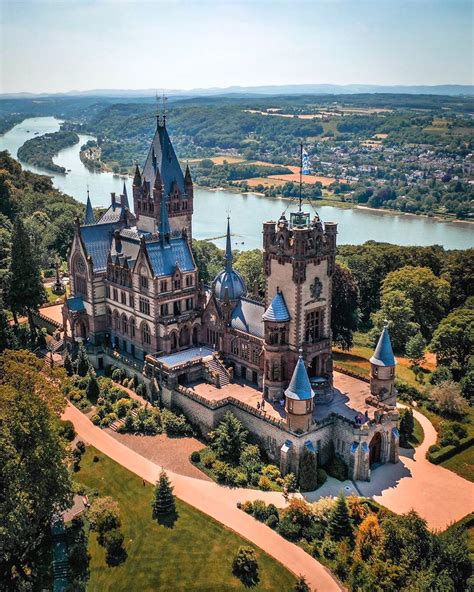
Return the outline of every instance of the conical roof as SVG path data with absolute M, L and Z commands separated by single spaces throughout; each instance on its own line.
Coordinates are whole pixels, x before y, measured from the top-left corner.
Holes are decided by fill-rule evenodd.
M 387 327 L 384 326 L 373 355 L 370 359 L 371 363 L 378 366 L 396 366 L 396 361 L 394 356 L 390 338 Z
M 294 370 L 292 378 L 288 387 L 285 392 L 285 396 L 291 399 L 300 400 L 311 400 L 315 395 L 311 387 L 306 367 L 302 355 L 300 355 L 298 361 Z
M 291 319 L 283 294 L 278 290 L 262 317 L 264 321 L 285 322 L 291 320 Z
M 125 199 L 124 200 L 124 204 L 126 208 L 130 209 L 128 198 L 128 195 L 125 181 L 124 180 L 123 189 L 123 194 Z
M 95 224 L 96 222 L 92 207 L 91 202 L 89 195 L 89 191 L 87 191 L 87 196 L 86 209 L 84 221 L 84 224 L 88 225 Z

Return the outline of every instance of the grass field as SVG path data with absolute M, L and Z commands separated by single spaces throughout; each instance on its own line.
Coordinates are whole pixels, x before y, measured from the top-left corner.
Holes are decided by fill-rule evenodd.
M 171 528 L 159 524 L 151 519 L 152 485 L 143 485 L 142 480 L 93 448 L 89 446 L 81 462 L 81 471 L 75 476 L 78 481 L 98 490 L 100 494 L 112 496 L 119 503 L 126 550 L 129 558 L 119 567 L 107 567 L 104 549 L 98 545 L 95 534 L 90 536 L 89 551 L 91 556 L 88 592 L 130 592 L 134 591 L 149 592 L 160 590 L 164 592 L 219 592 L 246 590 L 239 580 L 231 574 L 232 561 L 240 545 L 249 544 L 240 537 L 201 512 L 178 500 L 177 505 L 178 518 Z M 252 591 L 290 591 L 295 582 L 295 577 L 280 564 L 257 548 L 256 553 L 259 566 L 260 582 Z M 94 454 L 99 458 L 99 462 L 93 462 Z
M 442 466 L 454 472 L 464 478 L 474 483 L 474 449 L 471 447 L 457 454 L 451 458 L 440 464 Z M 473 538 L 474 536 L 474 530 L 473 532 Z

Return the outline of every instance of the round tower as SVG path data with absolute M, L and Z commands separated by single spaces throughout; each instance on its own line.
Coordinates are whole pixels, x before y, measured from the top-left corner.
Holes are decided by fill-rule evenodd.
M 308 432 L 312 423 L 312 415 L 314 407 L 314 393 L 311 386 L 301 351 L 289 385 L 285 392 L 285 408 L 287 415 L 287 424 L 289 429 L 294 432 Z
M 384 326 L 373 355 L 370 359 L 371 368 L 370 383 L 371 394 L 377 397 L 380 402 L 395 407 L 397 392 L 395 388 L 395 369 L 396 363 L 387 326 Z

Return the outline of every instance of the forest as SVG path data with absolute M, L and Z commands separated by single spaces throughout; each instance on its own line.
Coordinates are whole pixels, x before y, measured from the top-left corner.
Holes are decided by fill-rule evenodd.
M 28 140 L 19 148 L 18 153 L 19 159 L 25 162 L 45 169 L 54 173 L 67 173 L 64 167 L 57 165 L 53 161 L 53 157 L 62 149 L 75 144 L 79 141 L 79 137 L 75 132 L 62 130 L 57 132 L 41 135 Z

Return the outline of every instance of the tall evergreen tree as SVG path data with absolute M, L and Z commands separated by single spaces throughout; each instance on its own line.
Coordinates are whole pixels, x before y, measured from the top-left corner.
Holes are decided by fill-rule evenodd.
M 402 415 L 400 422 L 400 444 L 404 447 L 406 447 L 413 436 L 414 426 L 414 418 L 412 409 L 406 409 Z
M 152 503 L 152 516 L 155 520 L 160 516 L 174 514 L 176 510 L 175 505 L 175 501 L 173 493 L 173 488 L 166 473 L 163 469 L 160 474 L 159 479 L 155 486 L 154 495 L 154 499 Z
M 37 262 L 37 258 L 33 256 L 29 237 L 20 216 L 17 216 L 13 225 L 11 257 L 9 269 L 5 302 L 12 312 L 16 324 L 18 320 L 18 314 L 27 314 L 32 334 L 36 333 L 32 312 L 38 308 L 46 299 L 44 288 L 41 281 L 40 272 Z
M 305 446 L 300 463 L 300 470 L 299 479 L 300 489 L 303 491 L 312 491 L 316 489 L 317 485 L 317 463 L 316 454 Z
M 91 372 L 92 368 L 88 358 L 88 356 L 84 346 L 82 343 L 80 343 L 77 356 L 75 365 L 77 374 L 80 376 L 84 377 Z
M 293 589 L 293 592 L 311 592 L 310 588 L 304 576 L 299 576 L 295 585 Z
M 221 422 L 214 431 L 210 433 L 211 443 L 211 447 L 220 460 L 237 463 L 239 459 L 247 438 L 248 432 L 244 429 L 242 424 L 231 412 L 227 412 Z
M 64 356 L 63 365 L 65 370 L 68 376 L 72 376 L 73 373 L 74 375 L 74 369 L 72 360 L 70 354 L 68 350 L 67 349 Z
M 338 497 L 329 517 L 329 522 L 328 526 L 330 535 L 334 540 L 338 541 L 348 537 L 351 541 L 353 537 L 353 527 L 346 498 L 342 492 Z
M 94 371 L 89 373 L 89 381 L 86 388 L 86 392 L 88 399 L 92 401 L 96 401 L 100 394 L 100 389 L 98 381 Z

